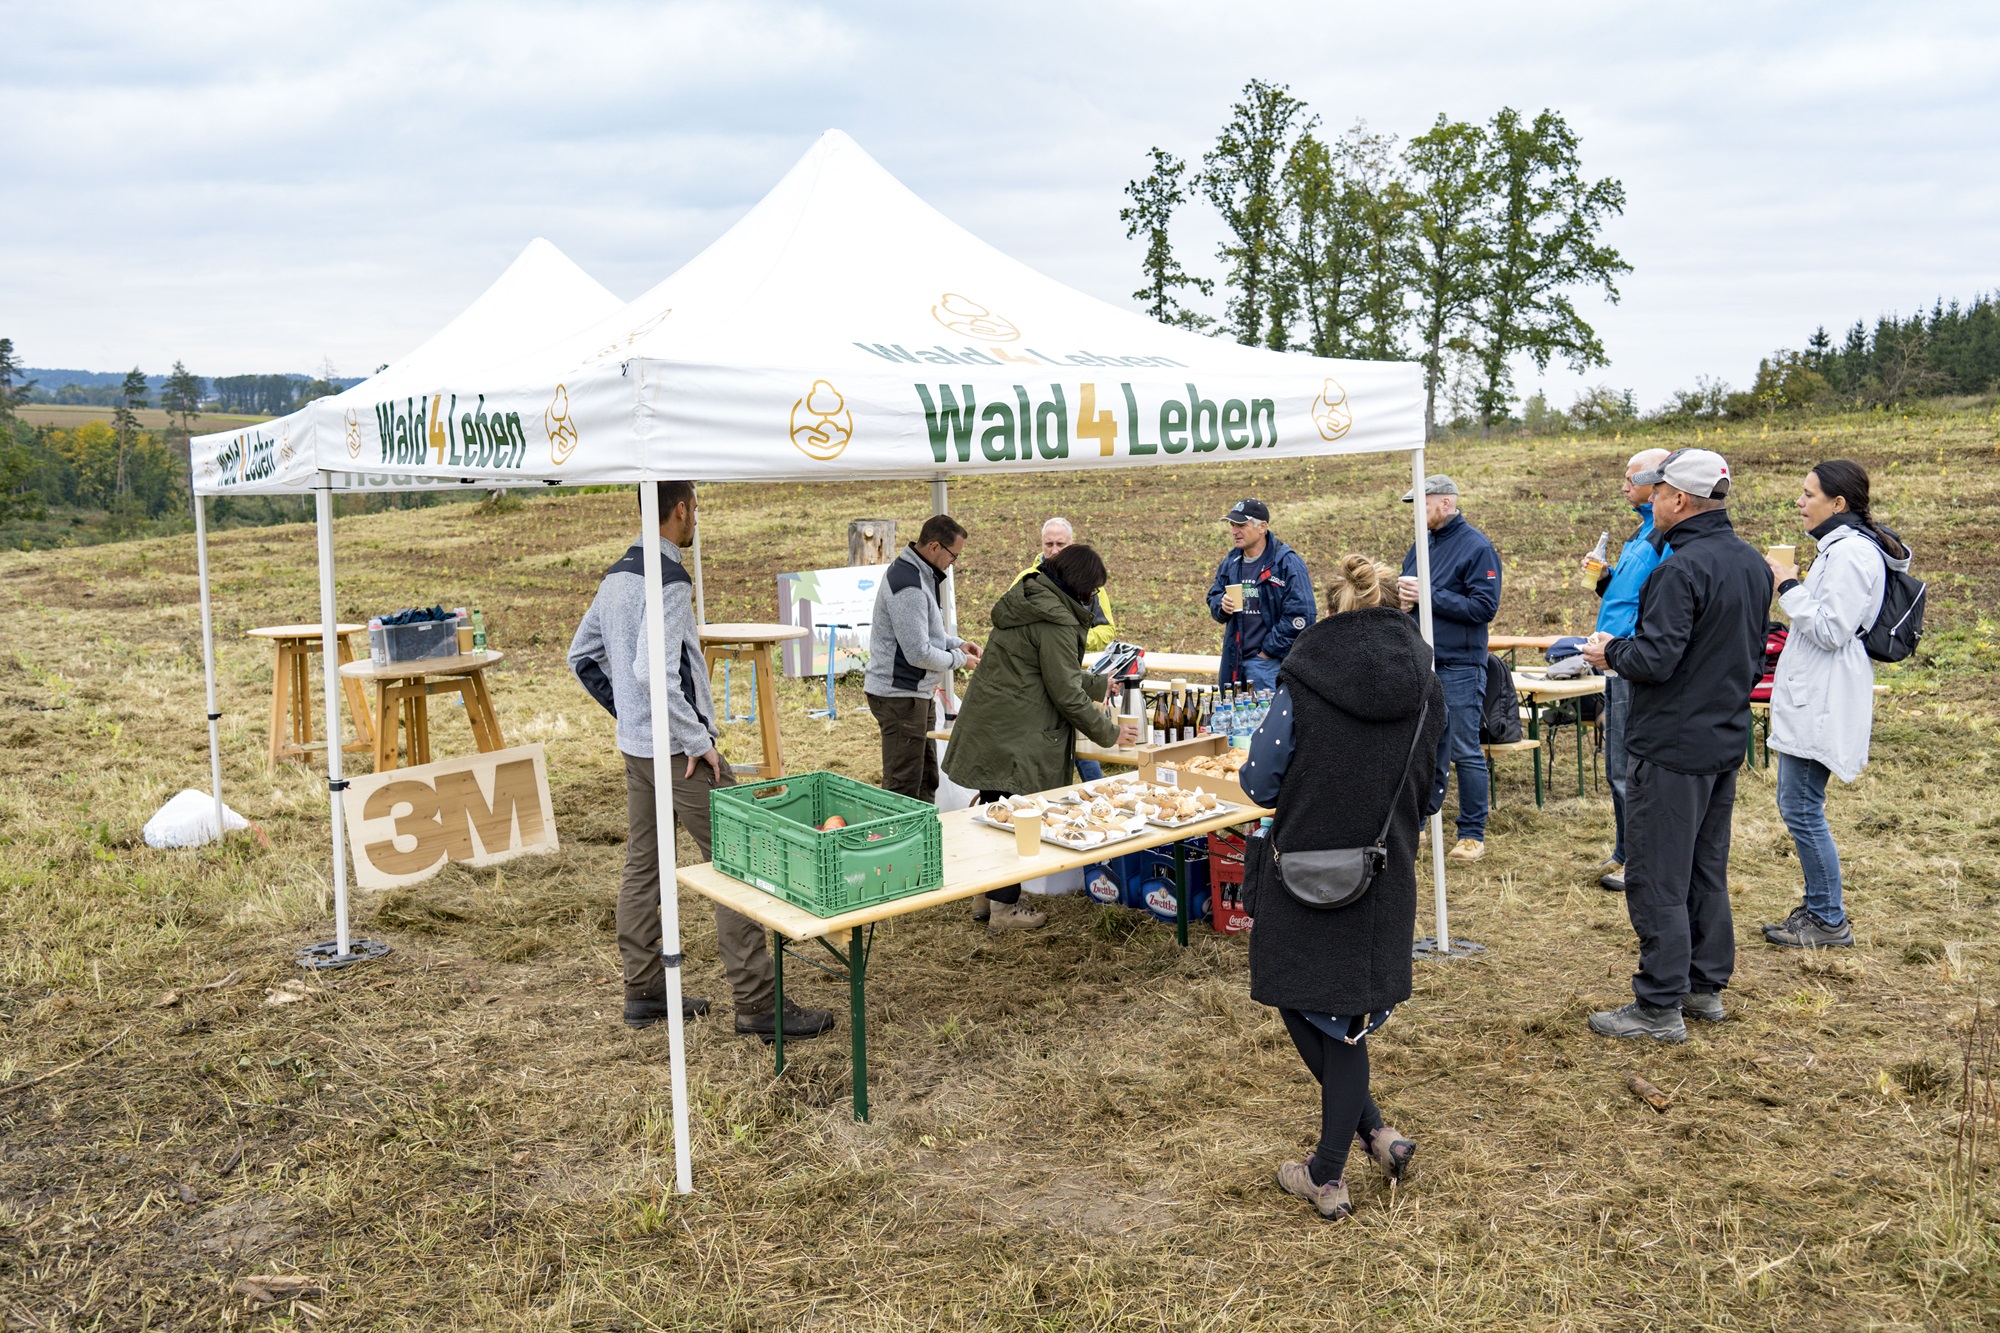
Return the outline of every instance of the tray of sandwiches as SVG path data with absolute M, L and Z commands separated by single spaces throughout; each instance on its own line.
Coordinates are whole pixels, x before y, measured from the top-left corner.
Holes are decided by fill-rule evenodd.
M 1232 812 L 1241 808 L 1208 792 L 1149 783 L 1133 776 L 1126 775 L 1102 779 L 1079 788 L 1092 806 L 1101 801 L 1114 810 L 1138 815 L 1156 826 L 1175 829 L 1221 814 Z

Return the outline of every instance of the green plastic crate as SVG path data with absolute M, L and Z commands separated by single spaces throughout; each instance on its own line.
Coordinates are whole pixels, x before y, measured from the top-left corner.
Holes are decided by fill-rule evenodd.
M 941 829 L 936 808 L 930 805 L 832 772 L 815 771 L 762 782 L 715 789 L 711 794 L 712 858 L 716 869 L 824 918 L 941 887 L 942 881 Z M 816 827 L 835 814 L 846 820 L 846 827 L 823 833 Z

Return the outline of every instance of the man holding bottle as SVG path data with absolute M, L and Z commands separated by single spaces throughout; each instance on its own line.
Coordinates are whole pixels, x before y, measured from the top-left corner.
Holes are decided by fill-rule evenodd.
M 1307 565 L 1300 555 L 1269 532 L 1269 509 L 1262 501 L 1252 498 L 1239 501 L 1227 515 L 1233 548 L 1220 564 L 1206 598 L 1212 618 L 1225 627 L 1219 678 L 1222 683 L 1246 684 L 1256 690 L 1275 690 L 1278 669 L 1298 634 L 1318 618 Z
M 1585 572 L 1596 576 L 1595 590 L 1602 600 L 1594 630 L 1611 638 L 1628 638 L 1636 631 L 1640 593 L 1653 569 L 1672 552 L 1665 545 L 1656 550 L 1651 541 L 1654 530 L 1652 506 L 1653 485 L 1636 482 L 1635 475 L 1663 464 L 1669 451 L 1653 447 L 1629 458 L 1621 488 L 1625 500 L 1640 517 L 1639 528 L 1623 545 L 1616 565 L 1605 565 L 1601 552 L 1584 561 Z M 1625 891 L 1627 754 L 1626 737 L 1632 685 L 1614 672 L 1607 672 L 1603 720 L 1605 767 L 1614 809 L 1615 841 L 1611 856 L 1599 866 L 1601 887 L 1609 892 Z

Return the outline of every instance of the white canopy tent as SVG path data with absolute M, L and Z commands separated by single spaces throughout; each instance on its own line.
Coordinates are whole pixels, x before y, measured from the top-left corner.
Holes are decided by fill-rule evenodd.
M 1251 348 L 1170 327 L 1072 290 L 996 251 L 928 207 L 839 131 L 829 131 L 755 208 L 699 256 L 639 299 L 537 352 L 356 387 L 310 436 L 319 508 L 327 734 L 338 735 L 329 494 L 353 487 L 357 468 L 382 486 L 471 481 L 484 484 L 929 478 L 934 511 L 946 511 L 950 476 L 1407 451 L 1419 490 L 1424 472 L 1422 372 L 1412 364 L 1329 360 Z M 677 1184 L 691 1191 L 670 783 L 656 785 Z M 665 717 L 668 689 L 657 546 L 644 543 L 652 711 Z M 346 945 L 344 848 L 337 791 L 332 803 L 338 931 Z M 1423 634 L 1431 638 L 1427 544 L 1421 504 L 1415 510 Z M 1440 822 L 1432 821 L 1438 940 L 1447 941 Z M 642 532 L 658 531 L 654 488 L 641 488 Z M 224 493 L 212 471 L 196 486 Z M 330 781 L 338 784 L 338 751 L 330 749 Z

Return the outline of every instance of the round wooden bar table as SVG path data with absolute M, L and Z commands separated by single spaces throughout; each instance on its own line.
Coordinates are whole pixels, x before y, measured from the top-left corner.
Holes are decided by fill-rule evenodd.
M 470 653 L 392 663 L 379 668 L 365 660 L 340 667 L 339 676 L 354 683 L 375 682 L 377 694 L 374 715 L 374 765 L 378 774 L 398 767 L 399 729 L 412 766 L 430 762 L 427 699 L 437 693 L 458 693 L 462 698 L 478 752 L 489 752 L 505 747 L 484 678 L 484 671 L 505 659 L 501 652 L 489 650 L 482 655 Z
M 808 637 L 811 632 L 807 627 L 780 624 L 720 623 L 700 626 L 699 634 L 710 677 L 717 662 L 748 662 L 755 677 L 753 712 L 759 725 L 762 748 L 761 760 L 755 764 L 731 764 L 734 774 L 774 779 L 785 772 L 771 651 L 775 644 Z
M 284 760 L 308 755 L 325 747 L 313 737 L 314 692 L 311 656 L 323 650 L 323 627 L 318 624 L 295 624 L 249 629 L 245 636 L 271 641 L 275 655 L 269 738 L 269 761 L 274 768 Z M 348 750 L 371 749 L 374 736 L 362 687 L 349 681 L 346 688 L 357 737 L 343 746 Z M 356 660 L 348 636 L 363 631 L 364 625 L 343 622 L 336 625 L 337 666 Z

